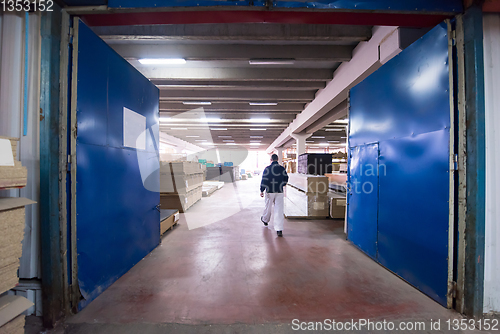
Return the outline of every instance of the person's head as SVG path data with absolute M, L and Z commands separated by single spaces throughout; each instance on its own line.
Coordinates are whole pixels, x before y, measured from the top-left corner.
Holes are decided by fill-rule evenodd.
M 273 154 L 271 157 L 271 160 L 274 161 L 278 161 L 279 159 L 277 154 Z

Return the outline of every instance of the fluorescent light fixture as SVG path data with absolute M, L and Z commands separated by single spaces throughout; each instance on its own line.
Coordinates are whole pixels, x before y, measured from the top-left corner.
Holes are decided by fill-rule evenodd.
M 331 144 L 325 143 L 320 143 L 319 146 L 328 146 Z
M 217 136 L 220 138 L 232 138 L 232 136 Z
M 171 130 L 188 130 L 188 128 L 184 128 L 176 127 L 175 128 L 171 128 Z
M 252 106 L 275 106 L 279 104 L 276 102 L 249 102 L 249 105 Z
M 228 129 L 226 128 L 212 128 L 209 130 L 216 131 L 225 131 Z
M 348 137 L 339 137 L 342 139 L 346 139 Z
M 261 141 L 260 140 L 256 141 L 258 140 L 250 140 L 251 143 L 260 143 Z
M 330 143 L 338 143 L 341 141 L 327 141 Z
M 326 137 L 322 136 L 313 136 L 310 138 L 315 139 L 323 139 Z
M 201 136 L 193 135 L 187 135 L 184 137 L 189 138 L 198 138 Z
M 194 140 L 197 142 L 205 142 L 208 140 Z
M 251 128 L 250 131 L 265 131 L 268 129 L 262 128 Z
M 213 104 L 209 101 L 183 101 L 182 103 L 185 105 L 210 105 Z
M 236 143 L 226 143 L 226 145 L 236 145 Z
M 334 123 L 338 123 L 347 124 L 349 123 L 349 120 L 345 119 L 343 120 L 335 120 Z
M 260 139 L 264 137 L 262 136 L 250 136 L 250 138 L 256 138 Z
M 271 121 L 271 119 L 269 118 L 254 118 L 256 119 L 251 119 L 251 122 L 256 123 L 267 123 Z
M 291 65 L 295 63 L 295 59 L 252 59 L 248 61 L 250 65 Z
M 326 131 L 330 131 L 328 132 L 334 131 L 338 131 L 338 132 L 346 130 L 342 128 L 328 128 L 324 130 Z
M 144 65 L 177 65 L 186 64 L 186 60 L 181 58 L 142 58 L 144 59 L 139 59 L 139 62 Z
M 314 141 L 306 141 L 306 143 L 314 143 Z
M 254 146 L 258 146 L 262 144 L 260 143 L 250 143 L 250 145 Z
M 234 140 L 223 140 L 223 142 L 234 142 Z

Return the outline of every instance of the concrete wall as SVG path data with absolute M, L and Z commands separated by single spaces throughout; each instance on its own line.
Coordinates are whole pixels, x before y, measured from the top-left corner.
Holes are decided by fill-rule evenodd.
M 486 198 L 485 265 L 484 300 L 484 313 L 500 312 L 500 263 L 500 209 L 498 205 L 500 201 L 500 90 L 500 14 L 486 14 L 483 21 L 484 29 L 485 84 L 486 161 Z

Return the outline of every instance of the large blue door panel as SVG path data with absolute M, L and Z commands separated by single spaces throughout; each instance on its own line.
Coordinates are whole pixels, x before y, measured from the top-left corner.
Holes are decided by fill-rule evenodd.
M 449 173 L 449 131 L 446 129 L 399 139 L 388 140 L 380 143 L 379 207 L 378 220 L 378 258 L 379 262 L 440 303 L 446 305 L 448 270 L 448 257 Z
M 159 213 L 156 207 L 159 203 L 158 115 L 159 105 L 159 93 L 157 88 L 108 46 L 86 26 L 80 22 L 78 28 L 77 138 L 76 144 L 77 180 L 76 202 L 77 218 L 76 224 L 78 263 L 78 283 L 84 299 L 79 306 L 84 307 L 158 245 L 160 236 Z M 146 150 L 123 147 L 123 114 L 124 106 L 146 118 Z
M 449 126 L 450 121 L 448 56 L 448 41 L 446 24 L 442 24 L 432 30 L 423 38 L 417 41 L 361 83 L 351 90 L 351 106 L 355 112 L 350 115 L 350 130 L 349 145 L 353 147 L 365 144 L 389 139 L 406 137 L 419 134 L 441 130 Z
M 348 208 L 347 212 L 348 218 L 348 238 L 357 246 L 368 254 L 371 258 L 376 258 L 377 252 L 377 225 L 378 203 L 378 167 L 379 149 L 378 144 L 373 144 L 355 147 L 351 149 L 349 167 L 349 176 Z
M 350 125 L 349 144 L 351 148 L 374 142 L 379 142 L 379 179 L 377 233 L 377 261 L 443 305 L 447 302 L 446 297 L 448 286 L 449 171 L 450 119 L 447 25 L 440 24 L 350 91 Z M 348 224 L 366 214 L 361 210 L 348 216 Z M 364 247 L 363 251 L 369 255 L 373 254 L 373 249 Z M 350 201 L 357 195 L 353 194 Z

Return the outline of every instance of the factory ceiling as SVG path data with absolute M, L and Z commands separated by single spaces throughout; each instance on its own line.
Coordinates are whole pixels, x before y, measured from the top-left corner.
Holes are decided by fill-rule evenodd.
M 372 26 L 257 23 L 229 23 L 224 24 L 149 25 L 121 26 L 99 26 L 91 28 L 117 52 L 160 88 L 160 130 L 164 132 L 197 145 L 206 141 L 221 145 L 241 145 L 256 149 L 266 149 L 314 98 L 317 92 L 333 79 L 334 72 L 342 62 L 348 62 L 356 45 L 371 38 Z M 324 142 L 335 144 L 345 143 L 345 123 L 332 123 L 329 127 L 341 129 L 321 132 Z M 168 63 L 175 59 L 176 64 L 156 64 L 159 60 Z M 205 138 L 207 132 L 210 128 L 211 138 Z

